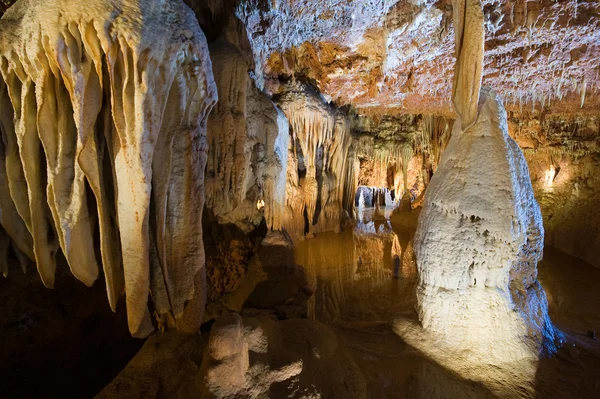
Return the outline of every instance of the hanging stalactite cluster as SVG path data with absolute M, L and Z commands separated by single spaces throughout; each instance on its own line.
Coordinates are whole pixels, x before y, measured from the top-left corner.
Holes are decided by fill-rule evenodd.
M 245 229 L 250 229 L 265 216 L 268 227 L 278 229 L 281 225 L 279 219 L 284 204 L 287 155 L 287 143 L 289 132 L 287 120 L 283 114 L 266 95 L 255 87 L 248 74 L 248 63 L 236 47 L 222 39 L 212 44 L 210 49 L 215 79 L 219 93 L 219 101 L 208 119 L 207 135 L 210 151 L 208 160 L 206 184 L 207 190 L 207 205 L 221 223 L 236 223 Z
M 43 283 L 50 288 L 54 286 L 57 252 L 62 252 L 74 276 L 87 285 L 94 284 L 102 264 L 110 306 L 114 311 L 119 296 L 125 292 L 130 332 L 137 336 L 147 336 L 153 329 L 147 303 L 151 292 L 155 311 L 163 321 L 182 318 L 187 301 L 202 302 L 204 251 L 202 243 L 201 214 L 204 197 L 204 166 L 206 161 L 205 120 L 217 98 L 206 41 L 191 11 L 180 1 L 127 0 L 122 2 L 59 0 L 20 0 L 3 17 L 0 24 L 0 125 L 2 136 L 0 143 L 0 223 L 5 233 L 0 233 L 0 247 L 6 256 L 7 234 L 17 254 L 23 254 L 35 262 Z M 100 248 L 99 260 L 95 255 L 95 248 Z
M 311 233 L 332 230 L 340 231 L 340 222 L 344 216 L 344 203 L 352 203 L 348 199 L 354 195 L 354 191 L 347 185 L 348 175 L 354 175 L 354 165 L 348 161 L 351 139 L 349 122 L 346 116 L 336 112 L 334 108 L 328 105 L 316 94 L 298 83 L 293 85 L 277 100 L 290 122 L 290 130 L 286 196 L 287 215 L 283 224 L 292 234 Z M 297 215 L 305 215 L 304 220 L 300 219 Z

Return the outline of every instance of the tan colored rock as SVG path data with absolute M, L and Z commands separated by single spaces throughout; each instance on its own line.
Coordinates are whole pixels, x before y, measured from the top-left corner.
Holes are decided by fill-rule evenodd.
M 579 258 L 595 266 L 600 268 L 600 214 L 596 210 L 600 201 L 600 177 L 597 172 L 600 165 L 598 154 L 600 147 L 600 117 L 566 116 L 551 116 L 547 117 L 534 115 L 522 116 L 514 115 L 509 120 L 509 132 L 523 150 L 527 161 L 536 198 L 540 206 L 544 222 L 546 244 L 550 245 Z
M 203 358 L 202 365 L 197 378 L 197 383 L 204 397 L 225 398 L 252 398 L 265 397 L 273 384 L 291 379 L 302 372 L 302 360 L 298 360 L 272 371 L 267 364 L 259 363 L 250 364 L 249 351 L 260 353 L 266 353 L 269 345 L 260 327 L 256 329 L 245 328 L 241 317 L 234 312 L 223 316 L 217 320 L 213 326 Z
M 482 79 L 484 51 L 484 26 L 482 22 L 484 18 L 481 0 L 452 0 L 453 12 L 456 62 L 454 72 L 454 80 L 452 92 L 452 101 L 462 124 L 462 129 L 465 130 L 476 122 L 478 113 L 479 95 Z
M 191 11 L 180 1 L 128 1 L 118 4 L 100 0 L 83 3 L 69 0 L 19 0 L 3 17 L 0 24 L 0 100 L 2 104 L 2 131 L 5 145 L 1 150 L 0 184 L 9 186 L 11 205 L 3 190 L 0 204 L 3 212 L 2 224 L 20 249 L 36 261 L 39 273 L 47 287 L 53 286 L 56 251 L 61 248 L 75 277 L 90 286 L 98 276 L 98 262 L 94 255 L 94 247 L 100 248 L 109 301 L 113 310 L 120 294 L 125 291 L 130 331 L 135 336 L 147 336 L 153 329 L 147 304 L 151 291 L 158 315 L 169 314 L 176 319 L 182 318 L 186 301 L 202 299 L 204 256 L 202 241 L 201 216 L 204 196 L 205 120 L 216 98 L 206 41 Z M 88 195 L 95 199 L 97 210 L 88 208 Z M 95 230 L 99 229 L 100 243 L 94 240 Z M 32 234 L 32 252 L 27 233 Z
M 428 113 L 452 115 L 452 67 L 455 56 L 455 34 L 452 23 L 454 11 L 451 0 L 387 1 L 361 1 L 329 0 L 309 3 L 300 1 L 266 3 L 255 0 L 250 0 L 237 10 L 237 15 L 244 23 L 255 61 L 257 80 L 263 80 L 266 93 L 280 93 L 280 77 L 305 76 L 314 81 L 320 91 L 340 105 L 352 104 L 362 115 L 388 115 Z M 515 111 L 545 108 L 551 113 L 579 112 L 597 114 L 600 104 L 598 93 L 597 59 L 600 55 L 597 44 L 600 36 L 599 4 L 594 1 L 538 1 L 484 0 L 486 65 L 482 73 L 485 84 L 504 96 L 507 109 Z M 466 0 L 456 4 L 467 4 Z
M 288 125 L 284 115 L 267 96 L 256 88 L 248 74 L 249 64 L 237 48 L 223 39 L 219 39 L 210 49 L 216 83 L 219 94 L 219 101 L 208 119 L 207 137 L 210 147 L 207 170 L 207 206 L 211 208 L 220 223 L 235 223 L 245 231 L 251 230 L 265 217 L 269 226 L 279 230 L 281 225 L 279 220 L 284 203 L 287 156 Z
M 318 94 L 302 84 L 294 82 L 290 84 L 286 92 L 278 98 L 278 103 L 290 122 L 290 135 L 288 151 L 286 206 L 282 224 L 290 234 L 297 236 L 335 230 L 343 219 L 345 210 L 350 212 L 356 188 L 356 183 L 352 184 L 353 180 L 354 163 L 348 161 L 351 141 L 349 121 L 321 98 Z

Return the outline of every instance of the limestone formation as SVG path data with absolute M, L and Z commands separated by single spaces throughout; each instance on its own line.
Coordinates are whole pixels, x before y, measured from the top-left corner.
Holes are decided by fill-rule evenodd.
M 456 62 L 454 72 L 454 80 L 452 94 L 453 105 L 465 130 L 477 120 L 479 99 L 483 69 L 484 47 L 484 15 L 481 0 L 452 0 L 453 12 Z
M 164 334 L 153 334 L 127 366 L 97 397 L 102 398 L 140 397 L 207 398 L 350 398 L 362 399 L 368 397 L 367 384 L 361 371 L 338 335 L 332 328 L 314 320 L 298 319 L 279 321 L 263 314 L 253 317 L 229 313 L 215 320 L 209 335 L 187 335 L 177 331 L 169 331 Z
M 506 112 L 500 99 L 493 91 L 485 89 L 478 95 L 470 91 L 476 84 L 470 77 L 477 76 L 482 64 L 472 64 L 466 68 L 458 55 L 455 84 L 455 101 L 459 118 L 438 169 L 427 190 L 415 238 L 415 249 L 420 277 L 418 292 L 419 318 L 424 328 L 441 339 L 450 350 L 473 352 L 472 362 L 485 361 L 494 365 L 534 358 L 539 354 L 554 351 L 554 328 L 549 319 L 545 294 L 537 279 L 537 264 L 543 253 L 543 228 L 539 206 L 535 200 L 527 166 L 523 154 L 508 133 Z M 465 54 L 482 54 L 481 39 L 484 30 L 469 26 L 483 23 L 479 1 L 466 4 L 466 10 L 456 29 L 464 29 L 465 35 L 456 45 Z M 471 123 L 472 109 L 476 109 L 476 118 Z M 480 97 L 479 105 L 471 102 Z M 455 9 L 461 2 L 456 0 Z
M 419 316 L 424 328 L 443 335 L 447 344 L 458 349 L 483 351 L 498 359 L 513 360 L 526 355 L 528 346 L 534 353 L 553 350 L 554 330 L 548 317 L 545 293 L 537 279 L 537 263 L 542 257 L 544 236 L 540 210 L 534 198 L 528 170 L 524 157 L 517 145 L 508 135 L 505 112 L 501 101 L 494 92 L 484 92 L 477 122 L 464 132 L 457 123 L 449 145 L 442 157 L 442 161 L 427 190 L 415 240 L 415 249 L 420 273 L 419 298 Z
M 219 93 L 219 101 L 208 119 L 207 135 L 210 147 L 207 170 L 207 206 L 211 208 L 220 222 L 236 223 L 246 230 L 250 229 L 265 216 L 269 227 L 277 229 L 281 227 L 279 219 L 284 204 L 287 158 L 288 123 L 282 112 L 272 103 L 270 99 L 254 86 L 248 74 L 248 63 L 240 52 L 232 45 L 221 39 L 210 48 L 215 79 Z M 261 200 L 265 203 L 258 207 Z
M 453 116 L 452 100 L 456 92 L 452 90 L 452 67 L 455 61 L 455 37 L 460 37 L 453 28 L 452 20 L 463 13 L 471 0 L 462 0 L 452 7 L 451 1 L 421 0 L 402 1 L 392 0 L 331 0 L 315 2 L 246 0 L 239 5 L 237 15 L 245 26 L 251 45 L 257 79 L 269 94 L 280 92 L 279 79 L 291 76 L 305 76 L 316 84 L 319 91 L 339 104 L 352 104 L 361 114 L 382 115 L 432 113 Z M 600 106 L 597 61 L 600 56 L 600 48 L 596 45 L 600 40 L 600 3 L 592 0 L 560 1 L 482 0 L 483 7 L 468 13 L 468 18 L 480 13 L 484 18 L 484 25 L 468 29 L 486 29 L 485 66 L 481 74 L 487 85 L 503 95 L 505 105 L 510 111 L 533 110 L 556 113 L 573 112 L 596 113 Z M 468 67 L 468 63 L 482 61 L 480 55 L 463 53 L 459 61 Z M 477 91 L 473 85 L 465 94 L 474 96 Z
M 285 365 L 275 370 L 270 370 L 269 365 L 261 362 L 250 362 L 249 351 L 260 353 L 267 353 L 269 342 L 260 327 L 253 329 L 249 326 L 245 328 L 241 317 L 235 313 L 230 313 L 218 319 L 213 326 L 203 358 L 202 365 L 197 378 L 197 384 L 203 394 L 202 397 L 211 398 L 252 398 L 265 397 L 273 384 L 291 379 L 302 372 L 303 366 L 301 359 Z
M 394 191 L 394 202 L 398 203 L 406 191 L 414 199 L 422 194 L 439 162 L 439 156 L 445 145 L 450 132 L 445 118 L 431 115 L 402 115 L 393 117 L 389 116 L 378 117 L 356 116 L 352 117 L 353 141 L 353 147 L 358 168 L 358 186 L 384 187 Z
M 83 2 L 72 0 L 20 0 L 3 15 L 0 25 L 0 123 L 2 134 L 0 153 L 0 222 L 17 248 L 35 262 L 43 282 L 49 289 L 53 286 L 57 251 L 62 251 L 75 277 L 88 285 L 94 284 L 102 264 L 110 305 L 114 311 L 120 294 L 125 292 L 130 332 L 137 336 L 147 336 L 153 329 L 147 304 L 151 292 L 155 310 L 162 320 L 180 319 L 189 300 L 202 310 L 204 253 L 202 243 L 201 215 L 204 198 L 204 167 L 206 159 L 205 120 L 217 98 L 206 41 L 191 11 L 180 1 L 131 0 L 120 2 L 97 0 Z M 95 248 L 100 248 L 100 258 L 96 259 Z
M 354 165 L 348 161 L 351 141 L 349 121 L 345 117 L 323 101 L 321 97 L 309 88 L 299 84 L 291 84 L 287 91 L 277 101 L 290 122 L 290 135 L 288 149 L 287 182 L 286 191 L 286 207 L 281 224 L 293 235 L 297 236 L 306 233 L 314 233 L 339 229 L 344 216 L 344 211 L 349 211 L 348 204 L 352 206 L 356 186 L 354 182 Z

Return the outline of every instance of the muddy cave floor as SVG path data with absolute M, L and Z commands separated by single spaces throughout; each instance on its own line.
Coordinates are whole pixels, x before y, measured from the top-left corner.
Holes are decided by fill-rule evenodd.
M 363 375 L 371 398 L 423 397 L 423 385 L 429 385 L 425 391 L 436 392 L 431 386 L 439 382 L 438 390 L 474 393 L 475 397 L 496 397 L 485 387 L 471 381 L 466 381 L 429 359 L 418 350 L 408 345 L 392 331 L 391 321 L 400 317 L 416 320 L 415 306 L 416 266 L 411 258 L 416 217 L 403 223 L 390 222 L 391 209 L 382 208 L 385 219 L 374 217 L 374 209 L 360 210 L 355 227 L 345 229 L 341 234 L 323 233 L 312 239 L 296 243 L 294 250 L 295 262 L 303 267 L 314 293 L 308 300 L 308 318 L 324 323 L 335 331 L 338 342 L 344 346 Z M 56 290 L 47 290 L 34 277 L 31 269 L 27 275 L 12 272 L 8 279 L 0 279 L 0 355 L 0 384 L 3 397 L 93 397 L 112 381 L 143 345 L 143 341 L 130 338 L 127 333 L 125 311 L 121 305 L 115 317 L 105 302 L 102 284 L 96 283 L 90 290 L 69 277 L 67 270 Z M 600 332 L 600 291 L 596 288 L 600 277 L 599 269 L 551 247 L 546 247 L 543 261 L 539 265 L 539 278 L 547 294 L 551 318 L 557 327 L 566 334 L 567 342 L 557 356 L 539 361 L 535 384 L 535 397 L 552 398 L 600 398 L 600 342 L 588 337 L 588 331 Z M 210 326 L 208 322 L 202 336 L 172 349 L 176 351 L 187 345 L 194 346 L 192 357 L 199 363 Z M 194 366 L 187 377 L 182 369 L 176 379 L 192 384 Z M 402 250 L 401 262 L 394 262 L 391 253 L 398 244 Z

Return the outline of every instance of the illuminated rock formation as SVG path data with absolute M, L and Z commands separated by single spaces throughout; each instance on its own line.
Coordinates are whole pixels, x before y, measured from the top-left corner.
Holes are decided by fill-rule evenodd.
M 469 77 L 478 77 L 482 62 L 461 63 L 462 56 L 478 59 L 483 56 L 482 38 L 483 30 L 470 25 L 484 24 L 479 1 L 469 2 L 465 5 L 456 0 L 455 7 L 466 7 L 465 13 L 455 13 L 457 34 L 463 41 L 457 41 L 457 64 L 454 101 L 459 117 L 448 146 L 426 192 L 415 239 L 415 245 L 419 274 L 419 319 L 431 339 L 437 338 L 449 357 L 454 353 L 470 353 L 468 361 L 461 365 L 459 354 L 452 366 L 459 369 L 464 366 L 516 364 L 523 361 L 516 373 L 523 372 L 522 378 L 532 378 L 529 360 L 535 359 L 540 353 L 554 352 L 555 330 L 549 319 L 545 293 L 537 279 L 537 262 L 541 259 L 543 250 L 543 227 L 539 207 L 534 198 L 529 172 L 523 154 L 508 133 L 506 112 L 501 101 L 493 91 L 485 89 L 479 93 L 473 93 L 480 83 L 470 81 Z M 478 105 L 471 102 L 480 97 Z
M 452 94 L 452 100 L 463 130 L 465 130 L 476 122 L 477 117 L 483 69 L 484 47 L 484 17 L 481 0 L 452 0 L 455 37 L 455 44 L 456 62 L 454 72 L 454 80 Z
M 235 313 L 230 313 L 218 319 L 212 328 L 198 378 L 198 384 L 204 397 L 226 398 L 235 397 L 261 397 L 267 394 L 272 384 L 288 380 L 302 372 L 303 365 L 300 359 L 275 370 L 271 370 L 268 365 L 260 362 L 251 364 L 249 356 L 249 350 L 257 353 L 266 353 L 268 349 L 268 343 L 267 338 L 260 327 L 253 329 L 249 326 L 245 328 L 241 317 Z
M 244 229 L 252 228 L 252 224 L 258 224 L 264 215 L 269 227 L 280 228 L 279 218 L 284 204 L 287 157 L 288 124 L 284 115 L 271 101 L 268 97 L 255 88 L 248 74 L 248 65 L 242 54 L 232 45 L 220 39 L 210 48 L 215 79 L 219 93 L 219 101 L 208 119 L 207 135 L 210 149 L 208 159 L 206 188 L 207 206 L 211 208 L 220 222 L 238 223 Z
M 415 240 L 415 248 L 420 272 L 419 299 L 419 315 L 424 328 L 443 335 L 446 343 L 457 349 L 483 351 L 498 359 L 513 360 L 526 355 L 528 344 L 535 351 L 552 348 L 554 331 L 547 314 L 546 297 L 537 279 L 537 262 L 542 258 L 544 237 L 540 210 L 535 200 L 525 159 L 517 145 L 508 135 L 505 112 L 500 99 L 492 92 L 483 91 L 481 107 L 475 125 L 464 131 L 456 124 L 451 140 L 440 165 L 427 190 Z
M 388 115 L 395 113 L 428 113 L 452 115 L 452 66 L 454 62 L 454 31 L 452 27 L 453 9 L 448 1 L 425 0 L 403 1 L 360 1 L 330 0 L 318 2 L 247 0 L 240 5 L 237 14 L 246 27 L 255 60 L 257 79 L 263 81 L 267 93 L 278 93 L 278 78 L 303 74 L 315 82 L 319 91 L 340 104 L 352 104 L 361 114 Z M 485 28 L 487 34 L 485 46 L 486 65 L 482 72 L 487 86 L 502 94 L 509 110 L 546 108 L 546 112 L 594 112 L 600 105 L 597 66 L 600 48 L 594 44 L 600 40 L 600 3 L 589 0 L 565 1 L 535 1 L 484 0 Z M 467 4 L 464 0 L 457 8 Z
M 287 171 L 286 204 L 287 209 L 282 217 L 282 225 L 292 234 L 297 236 L 305 233 L 313 233 L 340 229 L 340 223 L 345 217 L 344 213 L 353 203 L 356 186 L 354 182 L 354 164 L 348 161 L 351 141 L 349 121 L 332 107 L 326 104 L 318 94 L 299 84 L 292 84 L 284 94 L 278 98 L 278 102 L 290 122 L 290 133 Z
M 162 323 L 172 323 L 174 317 L 183 329 L 196 330 L 204 301 L 204 252 L 202 242 L 201 215 L 204 199 L 204 167 L 206 160 L 205 120 L 217 98 L 206 41 L 191 11 L 180 1 L 129 0 L 124 2 L 51 0 L 20 0 L 4 14 L 0 24 L 0 120 L 3 140 L 0 149 L 0 221 L 17 248 L 36 262 L 41 279 L 48 288 L 53 287 L 57 250 L 62 250 L 74 276 L 89 286 L 99 275 L 99 263 L 103 268 L 110 305 L 114 311 L 119 296 L 125 291 L 130 332 L 137 336 L 147 336 L 153 329 L 147 304 L 151 292 L 155 310 Z M 182 319 L 187 302 L 194 316 Z M 100 248 L 100 260 L 94 256 L 94 248 Z

